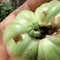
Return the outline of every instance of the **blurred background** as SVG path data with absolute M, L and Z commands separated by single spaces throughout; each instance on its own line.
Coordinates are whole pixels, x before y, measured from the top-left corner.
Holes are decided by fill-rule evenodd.
M 27 0 L 0 0 L 0 22 L 2 22 L 5 17 L 6 17 L 13 11 L 25 2 Z

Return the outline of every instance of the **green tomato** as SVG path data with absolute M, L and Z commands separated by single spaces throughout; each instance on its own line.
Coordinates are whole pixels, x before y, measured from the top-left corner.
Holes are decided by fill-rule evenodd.
M 5 44 L 7 48 L 8 53 L 12 58 L 16 58 L 16 60 L 60 60 L 60 3 L 59 1 L 57 2 L 52 2 L 46 3 L 42 5 L 36 9 L 35 13 L 32 12 L 27 10 L 24 10 L 18 14 L 16 18 L 7 26 L 4 32 L 4 36 L 3 39 Z

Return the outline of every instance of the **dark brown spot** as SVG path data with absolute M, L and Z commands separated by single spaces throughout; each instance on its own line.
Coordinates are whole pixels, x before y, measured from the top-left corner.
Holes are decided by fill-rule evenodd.
M 14 37 L 14 41 L 17 42 L 22 39 L 22 36 L 20 35 L 18 35 Z

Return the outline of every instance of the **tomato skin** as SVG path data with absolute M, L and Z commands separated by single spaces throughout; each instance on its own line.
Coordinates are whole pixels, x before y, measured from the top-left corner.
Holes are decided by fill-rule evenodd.
M 46 3 L 42 5 L 36 9 L 35 13 L 32 12 L 27 10 L 24 10 L 18 14 L 16 18 L 7 26 L 4 32 L 4 35 L 3 40 L 7 48 L 8 53 L 13 59 L 16 58 L 16 60 L 60 60 L 60 28 L 59 19 L 58 19 L 60 16 L 60 3 L 59 1 L 57 2 L 52 2 Z M 58 28 L 57 31 L 57 36 L 50 35 L 46 35 L 46 37 L 42 39 L 36 39 L 41 36 L 41 32 L 40 27 L 43 26 L 48 26 L 50 25 L 55 26 L 55 23 L 57 28 Z M 19 38 L 17 42 L 15 40 L 18 35 L 18 39 Z M 55 22 L 50 21 L 52 20 Z
M 60 6 L 59 8 L 60 2 L 58 1 L 56 2 L 52 2 L 43 4 L 42 6 L 37 8 L 35 13 L 37 22 L 41 25 L 50 25 L 51 23 L 50 19 L 53 17 L 57 20 L 60 15 Z M 42 15 L 43 15 L 43 16 L 42 17 Z

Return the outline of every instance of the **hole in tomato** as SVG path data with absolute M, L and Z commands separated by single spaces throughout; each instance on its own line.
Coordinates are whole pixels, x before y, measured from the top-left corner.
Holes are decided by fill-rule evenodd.
M 35 37 L 38 39 L 42 39 L 46 37 L 46 35 L 52 35 L 56 34 L 57 30 L 57 28 L 56 27 L 48 26 L 44 27 L 46 26 L 42 26 L 40 27 L 39 28 L 40 32 L 41 31 L 40 35 L 41 34 L 39 37 Z M 36 31 L 36 30 L 35 29 L 35 31 Z
M 22 37 L 21 35 L 18 35 L 13 38 L 16 43 L 23 38 Z

